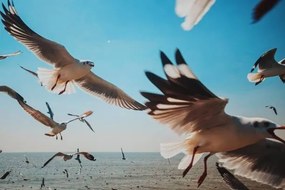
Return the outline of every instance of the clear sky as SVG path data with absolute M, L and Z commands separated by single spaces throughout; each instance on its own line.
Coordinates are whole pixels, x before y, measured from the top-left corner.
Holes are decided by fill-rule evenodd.
M 163 76 L 159 54 L 160 50 L 164 51 L 170 59 L 174 61 L 174 50 L 179 48 L 190 66 L 199 79 L 216 95 L 229 98 L 229 102 L 226 108 L 227 113 L 236 115 L 266 117 L 280 124 L 285 124 L 285 86 L 278 77 L 268 79 L 257 86 L 247 80 L 247 74 L 257 59 L 266 51 L 272 48 L 277 48 L 276 59 L 281 61 L 285 56 L 285 26 L 284 22 L 285 14 L 285 2 L 282 1 L 258 23 L 251 25 L 251 16 L 253 7 L 257 4 L 259 0 L 217 0 L 210 10 L 196 26 L 190 31 L 184 31 L 180 26 L 183 20 L 175 15 L 174 10 L 175 0 L 87 0 L 83 1 L 75 0 L 30 0 L 24 1 L 14 0 L 15 6 L 22 19 L 35 31 L 45 37 L 63 44 L 73 56 L 79 59 L 87 59 L 95 62 L 94 73 L 118 86 L 135 99 L 142 103 L 146 101 L 138 92 L 143 91 L 157 92 L 156 88 L 149 82 L 144 73 L 147 70 Z M 21 69 L 20 65 L 35 71 L 40 67 L 48 68 L 52 67 L 38 59 L 21 44 L 13 39 L 4 29 L 1 22 L 0 33 L 1 42 L 0 49 L 0 54 L 10 53 L 20 49 L 23 53 L 21 55 L 2 60 L 0 64 L 0 85 L 7 85 L 14 89 L 26 99 L 28 104 L 45 113 L 47 109 L 44 102 L 48 101 L 52 108 L 57 122 L 63 122 L 71 118 L 66 113 L 80 114 L 91 109 L 94 113 L 88 119 L 95 131 L 95 135 L 83 123 L 77 122 L 71 123 L 63 134 L 63 141 L 48 137 L 43 134 L 51 130 L 35 120 L 22 109 L 15 100 L 4 94 L 0 94 L 0 149 L 7 152 L 12 151 L 22 151 L 26 152 L 35 151 L 75 151 L 77 147 L 86 151 L 119 151 L 122 146 L 126 152 L 159 151 L 159 143 L 173 141 L 179 137 L 165 125 L 160 124 L 149 116 L 145 112 L 128 110 L 107 104 L 96 97 L 88 94 L 77 88 L 75 94 L 61 96 L 48 92 L 39 84 L 35 78 Z M 264 105 L 275 105 L 279 113 L 278 117 Z

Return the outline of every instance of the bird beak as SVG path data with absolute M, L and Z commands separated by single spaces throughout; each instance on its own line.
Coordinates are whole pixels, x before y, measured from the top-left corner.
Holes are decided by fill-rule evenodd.
M 272 136 L 273 138 L 285 144 L 285 140 L 284 140 L 276 135 L 274 132 L 276 130 L 285 129 L 285 126 L 282 126 L 274 128 L 269 128 L 268 131 Z
M 95 64 L 92 62 L 90 64 L 91 67 L 94 67 Z

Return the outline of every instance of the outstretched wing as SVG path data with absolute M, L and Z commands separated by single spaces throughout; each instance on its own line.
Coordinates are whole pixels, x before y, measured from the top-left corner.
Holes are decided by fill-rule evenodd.
M 46 105 L 48 109 L 48 112 L 47 113 L 51 116 L 49 117 L 53 120 L 54 113 L 53 112 L 51 109 L 50 104 L 49 106 L 48 102 L 46 102 Z
M 6 29 L 16 40 L 20 42 L 24 45 L 30 50 L 38 57 L 44 61 L 48 63 L 52 64 L 56 67 L 62 67 L 69 64 L 73 63 L 75 60 L 62 45 L 55 42 L 47 39 L 41 36 L 28 27 L 24 22 L 18 15 L 14 6 L 13 1 L 10 4 L 10 0 L 8 0 L 8 9 L 2 2 L 2 5 L 4 12 L 1 11 L 0 13 L 2 17 L 2 21 Z
M 61 152 L 59 152 L 54 155 L 49 159 L 45 162 L 41 168 L 45 167 L 46 165 L 56 157 L 58 156 L 63 157 L 67 155 Z
M 8 57 L 19 55 L 21 52 L 22 51 L 16 51 L 16 52 L 8 54 L 2 55 L 0 55 L 0 60 L 5 59 Z
M 88 72 L 90 73 L 81 78 L 76 80 L 76 84 L 84 90 L 91 94 L 99 97 L 106 101 L 107 103 L 114 104 L 121 107 L 129 109 L 138 110 L 142 110 L 146 109 L 146 107 L 133 99 L 120 89 L 116 86 L 109 82 L 103 79 L 91 72 Z
M 253 11 L 252 18 L 253 16 L 253 23 L 255 23 L 259 21 L 262 17 L 276 6 L 280 0 L 261 0 L 255 7 Z
M 87 159 L 91 161 L 96 161 L 95 157 L 91 154 L 87 152 L 78 152 L 74 154 L 81 154 Z
M 176 50 L 176 66 L 172 64 L 165 54 L 161 51 L 161 58 L 164 71 L 168 79 L 166 80 L 150 72 L 145 72 L 148 79 L 164 94 L 158 94 L 146 92 L 141 92 L 142 95 L 149 100 L 149 101 L 144 104 L 151 110 L 147 113 L 162 123 L 166 123 L 170 125 L 172 129 L 179 133 L 187 133 L 202 129 L 204 129 L 218 126 L 222 124 L 227 116 L 224 112 L 224 108 L 228 101 L 219 98 L 206 88 L 197 78 L 188 67 L 179 50 Z M 203 125 L 210 120 L 211 125 Z
M 24 102 L 25 102 L 24 98 L 14 90 L 7 86 L 0 86 L 0 92 L 4 92 L 6 93 L 11 97 L 17 100 L 17 101 Z
M 261 70 L 270 68 L 274 67 L 274 65 L 278 64 L 275 60 L 275 58 L 274 57 L 277 50 L 277 48 L 272 48 L 274 49 L 269 50 L 262 55 L 254 64 L 250 72 L 253 72 L 258 65 L 258 69 Z
M 263 140 L 259 142 L 233 151 L 225 152 L 217 154 L 219 158 L 219 162 L 223 163 L 223 167 L 228 168 L 226 169 L 234 170 L 234 174 L 251 179 L 257 181 L 261 183 L 270 185 L 276 188 L 285 188 L 285 152 L 285 146 L 281 143 L 269 140 Z

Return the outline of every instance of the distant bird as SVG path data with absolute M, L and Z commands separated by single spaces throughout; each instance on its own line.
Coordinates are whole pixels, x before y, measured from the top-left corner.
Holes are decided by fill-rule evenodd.
M 255 23 L 259 21 L 262 17 L 276 6 L 280 1 L 281 0 L 260 0 L 260 1 L 255 7 L 253 11 L 252 18 L 253 16 L 253 23 Z
M 275 115 L 279 115 L 277 114 L 277 110 L 274 106 L 268 105 L 266 106 L 264 107 L 266 107 L 273 110 L 274 111 Z
M 91 153 L 83 152 L 78 152 L 71 154 L 65 154 L 61 152 L 59 152 L 57 153 L 50 158 L 50 159 L 46 161 L 42 167 L 43 168 L 51 161 L 56 157 L 59 156 L 59 157 L 63 157 L 63 160 L 66 161 L 72 159 L 73 156 L 79 154 L 83 155 L 85 158 L 91 161 L 96 161 L 96 160 L 93 155 L 89 154 Z
M 82 168 L 82 164 L 80 163 L 82 163 L 80 158 L 80 154 L 77 154 L 75 160 L 77 160 L 80 166 L 80 168 Z M 77 153 L 79 153 L 80 152 L 78 147 L 77 149 Z
M 26 156 L 25 157 L 25 163 L 29 164 L 30 162 Z
M 18 41 L 24 45 L 36 55 L 37 57 L 45 62 L 53 65 L 55 69 L 51 70 L 40 68 L 37 72 L 38 77 L 43 85 L 50 91 L 61 94 L 69 94 L 74 92 L 74 84 L 91 94 L 99 97 L 107 102 L 124 108 L 136 110 L 144 110 L 146 107 L 133 99 L 120 89 L 114 85 L 108 82 L 91 72 L 91 68 L 94 67 L 94 63 L 90 61 L 81 61 L 73 57 L 65 48 L 65 47 L 58 43 L 47 39 L 39 35 L 27 26 L 17 13 L 13 3 L 13 1 L 8 0 L 8 8 L 2 3 L 4 12 L 1 12 L 2 20 L 6 30 Z
M 38 75 L 37 73 L 22 66 L 20 66 L 21 68 L 31 74 L 39 80 Z M 42 87 L 44 85 L 39 81 Z
M 0 179 L 5 179 L 11 172 L 12 171 L 8 171 L 4 173 L 4 174 Z
M 184 30 L 191 30 L 203 17 L 209 10 L 215 2 L 215 0 L 176 0 L 175 9 L 175 13 L 180 17 L 185 17 L 184 21 L 181 25 Z M 254 7 L 252 15 L 253 17 L 253 23 L 257 22 L 276 5 L 281 0 L 262 0 Z
M 0 153 L 2 153 L 2 150 L 0 150 Z
M 285 83 L 285 59 L 281 60 L 279 63 L 275 60 L 274 56 L 276 52 L 277 48 L 273 48 L 262 55 L 255 63 L 249 74 L 248 73 L 247 77 L 250 82 L 255 82 L 255 85 L 257 85 L 261 83 L 264 79 L 270 77 L 279 76 L 283 83 Z M 254 68 L 258 67 L 258 69 L 257 73 L 251 73 L 256 69 Z
M 234 190 L 249 190 L 245 185 L 232 174 L 225 168 L 219 165 L 218 161 L 216 164 L 217 169 L 222 177 L 223 179 L 230 188 Z
M 122 148 L 121 147 L 122 159 L 122 160 L 126 160 L 126 158 Z
M 64 169 L 63 173 L 66 174 L 66 177 L 69 178 L 69 174 L 67 170 L 68 169 Z
M 7 58 L 13 56 L 19 55 L 21 52 L 22 51 L 16 51 L 16 52 L 8 54 L 2 55 L 0 55 L 0 60 L 6 59 Z
M 41 188 L 45 187 L 45 179 L 43 178 L 42 177 L 42 181 L 40 189 L 43 189 Z
M 94 113 L 92 111 L 88 111 L 84 113 L 80 115 L 79 115 L 68 113 L 69 116 L 72 116 L 77 117 L 75 118 L 82 122 L 86 124 L 90 129 L 91 130 L 94 132 L 95 132 L 90 124 L 85 118 L 91 115 L 92 114 Z
M 207 175 L 207 161 L 210 156 L 216 153 L 222 152 L 233 151 L 250 145 L 254 145 L 266 138 L 270 138 L 278 140 L 285 144 L 285 141 L 276 135 L 274 131 L 278 129 L 285 129 L 285 126 L 280 126 L 267 119 L 261 118 L 252 118 L 229 115 L 225 113 L 224 109 L 229 99 L 219 98 L 203 85 L 189 68 L 178 49 L 175 55 L 177 65 L 173 65 L 166 55 L 162 52 L 160 54 L 164 71 L 168 80 L 166 80 L 150 72 L 145 72 L 148 79 L 164 94 L 158 94 L 146 92 L 140 92 L 149 101 L 144 104 L 149 108 L 148 114 L 157 120 L 168 125 L 176 132 L 184 135 L 185 139 L 174 143 L 161 144 L 161 154 L 165 159 L 170 158 L 181 152 L 187 155 L 181 160 L 178 169 L 184 169 L 183 176 L 185 176 L 191 168 L 201 157 L 204 153 L 208 153 L 204 158 L 204 171 L 197 182 L 199 187 Z M 249 178 L 261 180 L 267 184 L 271 184 L 281 176 L 285 180 L 285 175 L 278 176 L 271 175 L 270 171 L 274 168 L 282 168 L 276 163 L 266 162 L 266 166 L 268 170 L 264 171 L 264 176 L 252 177 Z M 245 177 L 249 177 L 253 172 L 254 168 L 247 168 L 248 165 L 242 165 L 248 172 Z M 245 157 L 251 153 L 243 152 Z M 265 176 L 270 176 L 265 181 Z M 260 149 L 263 153 L 266 149 Z
M 5 92 L 13 98 L 16 99 L 22 108 L 35 119 L 44 125 L 49 127 L 53 129 L 48 133 L 47 133 L 44 135 L 51 136 L 56 136 L 56 140 L 58 134 L 60 135 L 61 139 L 63 139 L 61 133 L 62 131 L 66 129 L 68 123 L 72 122 L 78 119 L 78 118 L 73 119 L 66 122 L 60 123 L 55 122 L 55 121 L 44 114 L 38 110 L 35 109 L 27 104 L 23 97 L 15 91 L 9 87 L 5 86 L 0 86 L 0 92 Z

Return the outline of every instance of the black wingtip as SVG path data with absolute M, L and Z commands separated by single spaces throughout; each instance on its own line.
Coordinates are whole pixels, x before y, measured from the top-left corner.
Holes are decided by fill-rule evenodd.
M 160 56 L 163 67 L 164 66 L 167 64 L 169 64 L 173 65 L 173 64 L 170 60 L 166 55 L 164 52 L 160 51 Z
M 177 48 L 175 53 L 175 57 L 177 65 L 183 64 L 187 65 L 187 64 L 181 53 L 179 49 Z

